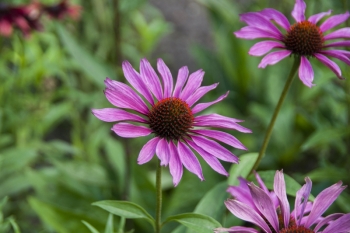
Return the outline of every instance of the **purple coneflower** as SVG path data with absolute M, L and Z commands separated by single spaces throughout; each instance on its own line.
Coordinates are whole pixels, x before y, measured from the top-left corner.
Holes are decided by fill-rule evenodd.
M 266 192 L 265 188 L 261 188 L 251 183 L 248 184 L 250 195 L 244 201 L 240 198 L 226 201 L 225 205 L 236 217 L 252 223 L 261 228 L 262 232 L 272 233 L 345 233 L 350 231 L 350 214 L 335 213 L 323 218 L 321 216 L 347 186 L 343 186 L 341 181 L 323 190 L 315 199 L 313 203 L 308 202 L 311 190 L 312 183 L 309 177 L 305 178 L 306 184 L 303 185 L 301 189 L 297 191 L 295 202 L 294 211 L 290 213 L 290 208 L 286 193 L 286 187 L 282 171 L 276 171 L 274 182 L 274 194 L 277 198 L 278 203 L 277 210 L 274 198 Z M 236 226 L 236 227 L 215 229 L 216 233 L 223 232 L 258 233 L 259 231 L 253 228 Z M 247 203 L 252 203 L 254 207 L 249 204 Z M 260 186 L 263 183 L 259 181 Z
M 250 134 L 250 130 L 238 124 L 243 121 L 216 114 L 211 114 L 195 116 L 199 112 L 227 97 L 228 92 L 212 102 L 194 104 L 209 91 L 217 87 L 218 83 L 208 86 L 201 86 L 204 74 L 201 69 L 188 76 L 189 72 L 187 67 L 182 67 L 179 71 L 175 87 L 173 85 L 173 79 L 169 69 L 165 64 L 162 59 L 158 59 L 157 67 L 162 79 L 162 83 L 147 59 L 142 59 L 140 65 L 140 73 L 134 70 L 129 62 L 124 61 L 122 67 L 126 79 L 139 94 L 126 84 L 106 78 L 105 83 L 106 87 L 105 96 L 116 108 L 92 109 L 93 114 L 102 121 L 111 122 L 118 122 L 111 128 L 117 135 L 127 138 L 134 138 L 149 135 L 153 133 L 155 137 L 148 141 L 141 150 L 138 159 L 139 164 L 148 163 L 156 153 L 162 166 L 169 165 L 170 172 L 173 177 L 173 182 L 175 186 L 180 182 L 183 172 L 183 166 L 202 180 L 204 179 L 199 161 L 190 148 L 197 152 L 216 172 L 227 176 L 228 174 L 221 164 L 218 159 L 233 163 L 238 163 L 238 158 L 227 149 L 220 145 L 216 140 L 242 150 L 246 150 L 245 146 L 233 136 L 225 132 L 207 129 L 198 129 L 193 127 L 213 127 L 231 129 Z M 129 121 L 145 125 L 135 125 L 121 121 Z M 131 110 L 138 114 L 133 113 L 124 109 Z
M 268 8 L 258 12 L 251 12 L 239 15 L 241 20 L 249 25 L 233 33 L 239 38 L 247 39 L 268 38 L 273 40 L 259 42 L 250 49 L 249 54 L 255 56 L 261 56 L 267 53 L 273 49 L 278 49 L 278 51 L 272 52 L 265 56 L 259 64 L 259 68 L 264 68 L 268 65 L 273 65 L 292 54 L 300 57 L 299 77 L 304 84 L 309 87 L 313 86 L 314 73 L 311 65 L 308 59 L 313 56 L 320 61 L 334 72 L 338 78 L 343 79 L 339 66 L 326 56 L 336 58 L 350 65 L 350 52 L 345 50 L 326 49 L 332 47 L 350 47 L 350 40 L 325 43 L 331 40 L 338 39 L 350 38 L 350 27 L 342 28 L 330 33 L 327 32 L 348 19 L 350 15 L 348 12 L 330 17 L 319 26 L 316 25 L 323 17 L 331 14 L 331 10 L 313 15 L 306 20 L 305 15 L 306 3 L 302 0 L 296 0 L 292 15 L 296 22 L 292 27 L 287 18 L 280 12 L 274 9 Z M 283 34 L 276 25 L 270 21 L 272 21 L 287 31 Z
M 73 19 L 75 20 L 79 18 L 80 16 L 81 11 L 82 7 L 78 5 L 73 5 L 69 4 L 68 0 L 61 0 L 60 2 L 54 5 L 44 5 L 42 6 L 43 10 L 43 12 L 47 13 L 51 18 L 58 19 L 62 19 L 66 16 L 68 15 L 69 16 Z

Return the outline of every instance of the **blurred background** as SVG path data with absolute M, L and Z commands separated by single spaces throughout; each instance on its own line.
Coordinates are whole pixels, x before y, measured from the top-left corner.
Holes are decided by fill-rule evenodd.
M 157 58 L 162 58 L 176 77 L 179 67 L 188 66 L 191 73 L 199 69 L 205 70 L 204 85 L 220 82 L 218 87 L 203 98 L 203 102 L 212 101 L 229 89 L 229 98 L 208 109 L 207 113 L 214 112 L 244 120 L 243 126 L 252 129 L 253 135 L 228 131 L 244 143 L 251 153 L 259 151 L 268 124 L 292 64 L 291 58 L 264 69 L 257 68 L 261 58 L 248 56 L 249 48 L 259 40 L 247 41 L 235 38 L 232 33 L 245 25 L 239 21 L 239 13 L 272 7 L 282 12 L 294 23 L 290 14 L 295 1 L 279 0 L 134 0 L 64 1 L 66 9 L 58 8 L 59 0 L 40 0 L 49 10 L 41 16 L 40 23 L 29 21 L 30 30 L 18 21 L 11 33 L 3 29 L 0 39 L 0 153 L 0 232 L 10 232 L 47 233 L 90 232 L 82 220 L 103 233 L 108 217 L 107 212 L 90 204 L 100 200 L 130 200 L 142 206 L 154 216 L 155 202 L 155 175 L 156 159 L 142 166 L 137 165 L 136 160 L 141 147 L 149 138 L 124 140 L 110 131 L 113 124 L 100 121 L 91 114 L 91 108 L 112 107 L 103 94 L 105 76 L 125 82 L 121 69 L 121 62 L 128 59 L 138 71 L 140 59 L 146 58 L 155 66 Z M 327 187 L 341 180 L 346 184 L 350 185 L 350 113 L 350 67 L 338 61 L 346 80 L 338 80 L 331 71 L 315 59 L 310 58 L 315 74 L 315 87 L 308 89 L 296 77 L 278 118 L 266 154 L 260 165 L 259 171 L 280 169 L 303 185 L 305 175 L 312 179 L 314 196 Z M 227 179 L 212 170 L 200 159 L 204 171 L 205 181 L 201 183 L 197 177 L 186 170 L 179 186 L 174 189 L 168 167 L 163 169 L 164 217 L 193 211 L 203 196 L 217 184 Z M 350 0 L 327 1 L 307 0 L 306 16 L 333 9 L 333 14 L 340 14 L 350 9 Z M 350 212 L 350 191 L 348 187 L 331 207 L 328 212 Z M 144 221 L 126 221 L 125 232 L 153 232 L 150 224 Z M 8 16 L 9 5 L 19 8 L 32 2 L 24 0 L 0 1 L 0 21 Z M 165 226 L 164 232 L 187 232 L 175 222 Z M 216 219 L 227 227 L 240 221 L 220 216 Z M 120 218 L 114 217 L 114 225 L 118 226 Z M 231 150 L 238 156 L 246 152 Z M 33 19 L 38 16 L 34 14 L 25 17 Z M 211 203 L 222 207 L 224 213 L 223 203 Z M 224 162 L 224 166 L 229 170 L 231 165 Z M 349 19 L 345 25 L 350 26 Z

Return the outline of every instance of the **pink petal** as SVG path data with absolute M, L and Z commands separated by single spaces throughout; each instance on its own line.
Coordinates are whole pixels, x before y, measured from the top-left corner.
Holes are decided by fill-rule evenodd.
M 347 13 L 336 15 L 335 15 L 327 19 L 326 21 L 321 24 L 320 29 L 323 33 L 324 32 L 346 21 L 350 16 L 349 12 L 345 12 Z
M 237 123 L 236 119 L 231 118 L 219 115 L 220 114 L 210 114 L 208 115 L 204 115 L 196 117 L 195 116 L 195 121 L 193 124 L 193 126 L 212 127 L 223 128 L 238 130 L 237 131 L 245 133 L 251 133 L 252 131 L 238 124 Z
M 144 126 L 140 126 L 134 125 L 127 123 L 122 122 L 114 125 L 113 126 L 111 130 L 113 130 L 118 136 L 126 138 L 134 138 L 139 137 L 146 136 L 152 133 L 152 130 Z
M 327 227 L 321 232 L 323 233 L 345 232 L 349 232 L 350 230 L 350 213 L 346 214 L 344 214 L 344 215 L 333 222 Z
M 277 63 L 283 59 L 289 56 L 292 52 L 293 51 L 285 50 L 280 50 L 282 51 L 278 51 L 270 53 L 264 57 L 258 66 L 260 68 L 264 68 L 268 65 L 273 65 Z
M 127 80 L 140 94 L 144 96 L 149 103 L 154 104 L 154 101 L 151 93 L 144 82 L 143 81 L 140 76 L 139 73 L 136 72 L 128 61 L 124 61 L 122 64 L 122 67 L 124 75 Z
M 271 225 L 275 230 L 277 233 L 279 230 L 279 223 L 278 218 L 274 204 L 270 198 L 268 194 L 266 194 L 264 190 L 261 189 L 252 183 L 248 184 L 248 185 L 255 205 L 260 212 L 266 219 Z
M 317 53 L 315 53 L 314 56 L 320 61 L 334 72 L 339 79 L 345 79 L 342 76 L 341 71 L 338 65 L 334 62 L 329 59 L 325 56 L 321 54 Z
M 259 12 L 260 13 L 266 18 L 267 18 L 270 20 L 274 20 L 275 22 L 286 30 L 289 31 L 290 27 L 290 24 L 287 18 L 280 12 L 274 9 L 270 8 L 267 8 Z
M 142 148 L 139 154 L 138 159 L 138 164 L 143 164 L 149 162 L 153 157 L 156 151 L 156 148 L 158 143 L 160 139 L 159 137 L 155 137 L 147 142 Z
M 326 225 L 327 225 L 337 219 L 344 215 L 345 214 L 339 213 L 335 213 L 337 214 L 333 214 L 329 215 L 321 220 L 316 226 L 314 229 L 314 232 L 318 232 L 318 230 Z
M 207 152 L 211 154 L 221 160 L 233 163 L 238 163 L 238 158 L 228 150 L 222 146 L 218 143 L 214 141 L 201 136 L 190 135 L 194 143 L 201 148 Z
M 344 52 L 346 51 L 340 50 L 324 50 L 320 52 L 321 54 L 336 58 L 342 61 L 348 65 L 350 65 L 350 58 L 345 55 Z
M 221 96 L 217 99 L 213 101 L 206 103 L 200 103 L 194 106 L 192 110 L 192 113 L 195 114 L 201 111 L 202 111 L 212 105 L 217 103 L 221 101 L 227 97 L 229 93 L 229 91 L 228 91 L 223 95 Z
M 305 180 L 306 184 L 303 185 L 301 189 L 297 191 L 296 195 L 294 211 L 294 218 L 298 226 L 299 225 L 300 225 L 302 217 L 303 217 L 305 213 L 305 209 L 309 198 L 312 186 L 312 181 L 309 179 L 311 178 L 306 177 Z M 298 218 L 299 214 L 301 216 Z M 301 205 L 301 209 L 299 208 Z
M 179 97 L 183 87 L 187 79 L 189 72 L 189 71 L 186 65 L 179 70 L 177 78 L 176 85 L 174 89 L 173 96 L 175 97 Z
M 161 100 L 163 97 L 162 93 L 162 89 L 159 78 L 149 62 L 145 59 L 142 59 L 140 65 L 140 71 L 141 77 L 146 85 L 151 91 L 156 98 L 157 100 Z
M 314 72 L 311 65 L 309 61 L 305 56 L 301 56 L 301 60 L 299 68 L 299 76 L 300 80 L 308 87 L 310 88 L 315 85 L 313 84 L 312 83 L 312 82 L 314 78 Z
M 225 143 L 229 145 L 238 149 L 245 150 L 247 150 L 247 148 L 236 138 L 230 134 L 221 131 L 204 129 L 200 129 L 196 130 L 191 130 L 191 132 L 195 133 L 208 137 L 212 138 Z
M 13 30 L 12 26 L 10 22 L 6 20 L 0 20 L 0 35 L 6 36 L 7 37 L 11 35 Z
M 250 190 L 248 186 L 248 181 L 241 177 L 238 177 L 239 183 L 240 183 L 239 186 L 228 186 L 230 187 L 226 190 L 234 197 L 235 200 L 239 201 L 248 205 L 259 213 L 259 211 L 256 207 L 253 201 L 252 196 Z
M 261 41 L 263 42 L 259 42 L 252 46 L 249 51 L 249 55 L 256 56 L 261 56 L 265 54 L 271 50 L 271 49 L 276 48 L 285 48 L 284 45 L 279 42 L 275 41 Z
M 163 98 L 167 98 L 171 96 L 173 89 L 173 79 L 171 73 L 169 69 L 166 65 L 162 59 L 158 59 L 157 66 L 159 73 L 160 73 L 163 80 L 163 84 L 164 88 Z
M 147 106 L 143 100 L 136 94 L 134 90 L 127 85 L 123 83 L 106 78 L 105 83 L 106 87 L 105 94 L 106 97 L 109 101 L 111 103 L 117 107 L 121 108 L 125 108 L 132 109 L 146 115 L 150 112 Z
M 346 28 L 342 28 L 328 34 L 329 35 L 324 36 L 324 40 L 340 39 L 345 38 L 350 38 L 350 27 L 344 27 Z
M 304 1 L 302 0 L 296 0 L 296 2 L 293 10 L 292 13 L 293 18 L 298 22 L 305 21 L 305 15 L 306 5 Z
M 306 222 L 304 225 L 307 228 L 314 224 L 315 222 L 328 208 L 337 198 L 340 194 L 346 187 L 347 186 L 342 186 L 341 187 L 342 183 L 340 180 L 339 182 L 325 189 L 320 193 L 317 196 L 314 201 L 312 209 Z
M 162 138 L 163 139 L 160 139 L 157 145 L 156 149 L 156 153 L 161 162 L 162 167 L 163 166 L 167 166 L 169 162 L 170 154 L 169 144 L 168 143 L 166 139 Z
M 204 150 L 196 145 L 193 141 L 189 140 L 186 140 L 186 141 L 189 145 L 191 147 L 206 161 L 211 168 L 220 174 L 227 176 L 228 176 L 228 174 L 224 167 L 221 164 L 218 159 L 214 156 L 208 153 Z
M 332 11 L 333 10 L 330 10 L 326 12 L 323 12 L 313 15 L 308 18 L 308 21 L 316 25 L 320 19 L 321 20 L 324 16 L 330 15 Z
M 254 173 L 254 174 L 257 181 L 258 181 L 259 187 L 265 191 L 265 193 L 269 193 L 269 191 L 266 186 L 265 184 L 259 175 L 255 170 Z
M 193 95 L 192 95 L 188 98 L 186 102 L 190 107 L 195 103 L 207 93 L 212 90 L 216 88 L 218 84 L 219 83 L 216 83 L 209 86 L 203 86 L 198 88 Z
M 350 41 L 336 41 L 338 42 L 329 43 L 329 44 L 322 46 L 326 48 L 327 47 L 350 47 Z
M 289 224 L 290 216 L 290 208 L 289 203 L 287 198 L 285 181 L 284 178 L 283 171 L 276 171 L 275 177 L 274 180 L 274 191 L 279 200 L 282 213 L 284 221 L 284 226 L 287 228 Z
M 263 30 L 259 28 L 250 26 L 246 26 L 235 32 L 234 31 L 234 35 L 238 38 L 247 39 L 251 39 L 266 38 L 275 39 L 281 41 L 281 38 L 273 33 L 272 32 Z
M 180 98 L 185 101 L 199 88 L 201 84 L 203 79 L 204 73 L 202 70 L 198 70 L 190 75 L 186 84 L 186 86 L 185 86 L 180 94 L 179 98 Z
M 246 227 L 236 226 L 235 227 L 227 228 L 218 228 L 214 229 L 214 233 L 226 232 L 233 233 L 237 232 L 238 233 L 259 233 L 259 231 L 255 229 Z
M 175 187 L 177 186 L 181 179 L 183 172 L 183 166 L 179 157 L 176 146 L 174 144 L 171 140 L 169 143 L 169 150 L 170 154 L 169 167 L 170 172 L 173 178 L 173 183 Z
M 272 233 L 269 227 L 263 218 L 250 207 L 247 205 L 236 200 L 228 200 L 224 202 L 228 210 L 237 217 L 245 221 L 251 222 L 252 223 L 258 226 L 263 229 L 266 233 Z
M 178 147 L 177 145 L 178 154 L 182 163 L 185 167 L 188 170 L 196 175 L 203 181 L 204 179 L 202 172 L 201 166 L 197 158 L 194 154 L 188 147 L 187 145 L 180 141 L 178 141 Z
M 128 112 L 121 109 L 111 108 L 106 108 L 102 109 L 92 109 L 92 113 L 99 119 L 106 122 L 126 121 L 131 121 L 143 123 L 147 123 L 147 120 L 139 116 Z
M 260 13 L 254 12 L 247 12 L 249 13 L 240 14 L 240 20 L 246 23 L 250 26 L 258 28 L 265 31 L 269 32 L 273 34 L 281 40 L 283 39 L 283 35 L 282 34 L 277 27 L 262 15 Z

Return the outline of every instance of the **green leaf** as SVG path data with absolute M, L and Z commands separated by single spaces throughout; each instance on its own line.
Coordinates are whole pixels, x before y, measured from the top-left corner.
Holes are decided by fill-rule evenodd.
M 246 178 L 249 174 L 258 156 L 258 153 L 248 153 L 241 156 L 240 155 L 240 160 L 239 164 L 235 164 L 231 166 L 231 168 L 229 172 L 228 185 L 234 186 L 239 184 L 239 182 L 237 178 L 240 176 L 244 178 Z
M 294 197 L 296 196 L 296 192 L 301 188 L 301 185 L 291 177 L 286 174 L 284 174 L 284 177 L 286 185 L 286 193 L 291 196 Z M 271 170 L 267 171 L 259 171 L 258 173 L 264 182 L 266 186 L 269 190 L 273 190 L 274 177 L 276 172 L 275 170 Z M 248 179 L 251 180 L 253 180 L 254 179 L 254 175 L 250 175 Z M 310 194 L 309 200 L 313 201 L 314 199 L 314 197 Z
M 221 227 L 220 223 L 214 219 L 208 216 L 194 213 L 184 213 L 186 214 L 182 214 L 173 216 L 167 218 L 163 225 L 171 221 L 177 221 L 191 230 L 195 232 L 202 233 L 212 233 L 215 228 Z
M 130 219 L 135 219 L 142 218 L 147 220 L 154 226 L 155 222 L 152 216 L 148 213 L 140 206 L 134 203 L 125 201 L 106 200 L 93 203 L 91 204 L 97 206 L 113 214 Z
M 103 81 L 106 77 L 110 77 L 112 79 L 116 79 L 115 73 L 112 68 L 103 63 L 98 60 L 90 53 L 80 45 L 80 43 L 67 32 L 65 28 L 57 24 L 58 33 L 64 45 L 70 53 L 87 77 L 98 86 L 103 87 L 104 83 Z M 119 65 L 121 64 L 116 64 Z
M 113 215 L 111 214 L 110 213 L 107 221 L 106 226 L 104 233 L 114 233 L 113 230 Z
M 83 224 L 89 229 L 91 233 L 99 233 L 99 231 L 95 229 L 92 225 L 85 221 L 82 221 Z

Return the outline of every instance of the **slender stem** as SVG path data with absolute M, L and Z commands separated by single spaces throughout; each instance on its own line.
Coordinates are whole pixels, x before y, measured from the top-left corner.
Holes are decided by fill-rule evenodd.
M 288 78 L 286 82 L 283 90 L 276 107 L 266 132 L 262 146 L 257 159 L 250 173 L 257 169 L 264 155 L 270 139 L 274 125 L 283 102 L 285 98 L 290 87 L 296 72 L 299 66 L 300 62 L 300 57 L 295 57 L 294 62 L 292 67 Z
M 156 181 L 156 196 L 157 200 L 156 207 L 156 233 L 160 233 L 161 227 L 161 216 L 162 200 L 162 196 L 161 179 L 161 170 L 160 161 L 157 161 Z

